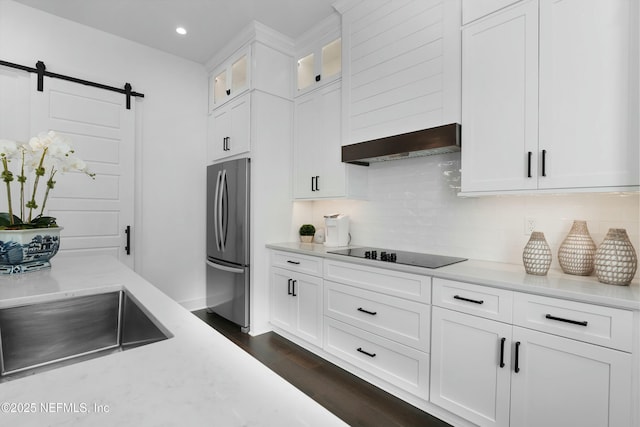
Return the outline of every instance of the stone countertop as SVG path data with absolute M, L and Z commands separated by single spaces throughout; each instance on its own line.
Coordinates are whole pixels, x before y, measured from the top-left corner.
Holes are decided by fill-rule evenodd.
M 329 259 L 348 262 L 447 279 L 472 283 L 505 289 L 604 305 L 623 309 L 640 310 L 640 279 L 637 274 L 630 286 L 619 286 L 600 283 L 595 276 L 576 276 L 565 274 L 560 270 L 550 270 L 546 276 L 527 275 L 522 265 L 474 260 L 470 260 L 435 269 L 431 269 L 358 258 L 329 253 L 328 251 L 345 248 L 327 248 L 321 244 L 290 242 L 269 244 L 267 248 L 306 255 L 317 256 Z
M 18 275 L 0 277 L 0 308 L 75 296 L 126 289 L 174 336 L 166 340 L 40 373 L 0 383 L 0 425 L 29 426 L 197 426 L 213 425 L 220 426 L 320 426 L 345 425 L 342 421 L 231 342 L 118 261 L 106 256 L 59 256 L 52 259 L 52 269 Z

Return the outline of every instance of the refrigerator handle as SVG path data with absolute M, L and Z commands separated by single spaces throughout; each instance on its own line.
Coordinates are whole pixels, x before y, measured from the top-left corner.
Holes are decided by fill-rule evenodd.
M 208 260 L 206 260 L 207 265 L 212 266 L 210 267 L 215 268 L 223 271 L 240 274 L 245 272 L 246 271 L 242 268 L 238 268 L 230 267 L 219 264 L 214 263 Z
M 228 221 L 228 213 L 223 209 L 228 206 L 226 202 L 226 198 L 228 197 L 227 186 L 227 174 L 226 169 L 223 169 L 221 179 L 221 186 L 219 204 L 220 217 L 219 219 L 220 235 L 220 239 L 221 251 L 224 252 L 226 248 L 226 228 Z
M 220 251 L 221 249 L 221 244 L 219 234 L 219 229 L 218 225 L 219 219 L 218 200 L 219 200 L 220 185 L 222 172 L 219 170 L 216 182 L 215 194 L 214 198 L 213 215 L 214 233 L 215 237 L 217 250 Z

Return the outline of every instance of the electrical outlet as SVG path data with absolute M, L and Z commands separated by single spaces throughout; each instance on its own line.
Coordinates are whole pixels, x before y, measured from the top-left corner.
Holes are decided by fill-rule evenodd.
M 537 223 L 535 218 L 531 217 L 526 217 L 525 220 L 525 229 L 524 231 L 525 235 L 530 235 L 537 227 Z

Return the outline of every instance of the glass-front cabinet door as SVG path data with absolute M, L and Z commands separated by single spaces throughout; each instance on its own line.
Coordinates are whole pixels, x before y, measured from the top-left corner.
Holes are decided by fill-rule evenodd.
M 319 86 L 325 84 L 334 80 L 341 76 L 341 38 L 338 38 L 312 49 L 299 56 L 297 62 L 297 89 L 296 94 L 300 94 Z
M 227 61 L 215 70 L 210 79 L 209 111 L 211 111 L 222 104 L 240 94 L 250 87 L 250 48 L 246 48 L 238 52 Z

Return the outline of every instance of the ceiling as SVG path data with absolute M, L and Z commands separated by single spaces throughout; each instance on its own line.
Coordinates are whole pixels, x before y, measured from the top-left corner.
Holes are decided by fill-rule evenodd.
M 332 5 L 336 0 L 54 0 L 14 0 L 20 3 L 133 41 L 200 63 L 205 63 L 241 30 L 254 20 L 266 25 L 291 38 L 296 38 L 318 22 L 334 12 Z M 177 26 L 183 26 L 189 32 L 184 37 L 174 32 Z

